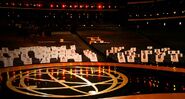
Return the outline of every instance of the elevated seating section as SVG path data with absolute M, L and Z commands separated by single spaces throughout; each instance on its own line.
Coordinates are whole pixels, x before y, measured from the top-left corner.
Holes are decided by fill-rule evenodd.
M 154 42 L 154 41 L 136 32 L 124 31 L 102 31 L 91 30 L 87 31 L 78 31 L 78 34 L 83 37 L 83 39 L 87 42 L 92 46 L 101 52 L 105 54 L 106 54 L 107 57 L 117 61 L 117 62 L 124 63 L 133 63 L 157 65 L 175 66 L 175 65 L 179 66 L 183 66 L 184 62 L 185 64 L 185 59 L 183 56 L 183 51 L 182 53 L 179 49 L 175 49 L 168 47 L 162 45 L 164 44 L 159 44 L 158 42 Z

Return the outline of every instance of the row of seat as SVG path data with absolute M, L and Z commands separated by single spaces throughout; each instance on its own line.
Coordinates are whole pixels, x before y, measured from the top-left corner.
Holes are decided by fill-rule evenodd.
M 41 46 L 23 47 L 18 48 L 20 49 L 9 50 L 9 48 L 3 47 L 1 51 L 0 49 L 0 61 L 3 62 L 4 66 L 5 67 L 9 66 L 13 66 L 14 60 L 15 59 L 20 59 L 23 63 L 23 65 L 32 64 L 33 64 L 33 59 L 38 59 L 39 61 L 39 63 L 50 63 L 52 58 L 53 59 L 59 60 L 59 62 L 69 62 L 67 61 L 72 60 L 76 62 L 82 62 L 82 56 L 81 54 L 76 52 L 76 45 L 70 45 L 70 47 L 71 48 L 67 49 L 67 46 L 58 46 L 60 47 L 54 46 L 49 47 L 45 46 Z M 84 55 L 88 58 L 93 62 L 97 62 L 98 61 L 97 56 L 96 54 L 88 49 L 87 50 L 83 50 Z
M 117 59 L 119 63 L 124 62 L 124 63 L 129 62 L 135 62 L 135 58 L 140 58 L 140 60 L 142 63 L 146 63 L 149 62 L 149 56 L 153 55 L 155 58 L 155 60 L 153 60 L 157 63 L 162 62 L 164 62 L 165 58 L 167 58 L 168 55 L 170 57 L 170 61 L 173 62 L 179 62 L 179 59 L 183 57 L 183 54 L 179 51 L 181 50 L 172 50 L 169 48 L 153 49 L 153 47 L 148 45 L 146 50 L 137 51 L 137 48 L 136 47 L 132 47 L 128 50 L 124 50 L 124 47 L 111 47 L 111 49 L 110 50 L 106 50 L 106 55 L 109 56 L 110 54 L 117 55 Z M 137 53 L 138 52 L 140 53 Z
M 86 37 L 90 40 L 88 41 L 90 45 L 94 43 L 109 43 L 111 42 L 107 42 L 103 40 L 99 37 Z

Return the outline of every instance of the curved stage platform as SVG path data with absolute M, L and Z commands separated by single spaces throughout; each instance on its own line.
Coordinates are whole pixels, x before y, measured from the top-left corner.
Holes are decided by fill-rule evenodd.
M 70 62 L 72 63 L 62 63 L 40 64 L 36 64 L 24 66 L 19 66 L 3 68 L 0 68 L 1 80 L 0 91 L 0 97 L 7 98 L 17 98 L 21 99 L 25 98 L 32 99 L 39 99 L 68 98 L 97 98 L 134 99 L 175 99 L 185 99 L 185 69 L 183 68 L 170 67 L 160 66 L 156 66 L 137 64 L 129 64 L 109 63 L 99 62 L 95 63 L 89 62 L 80 62 L 76 63 Z

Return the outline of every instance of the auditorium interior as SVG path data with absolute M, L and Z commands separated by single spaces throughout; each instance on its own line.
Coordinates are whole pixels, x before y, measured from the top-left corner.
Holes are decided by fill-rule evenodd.
M 0 99 L 12 98 L 19 99 L 75 99 L 95 99 L 99 98 L 114 99 L 185 99 L 185 5 L 185 0 L 0 0 Z

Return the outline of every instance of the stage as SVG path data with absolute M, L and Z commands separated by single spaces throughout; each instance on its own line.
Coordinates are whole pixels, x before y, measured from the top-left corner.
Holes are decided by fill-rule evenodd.
M 70 63 L 62 63 L 40 64 L 36 64 L 24 66 L 19 66 L 3 68 L 0 69 L 1 77 L 1 97 L 6 98 L 4 97 L 17 98 L 29 98 L 40 99 L 45 98 L 49 99 L 56 98 L 116 98 L 135 99 L 136 97 L 140 99 L 157 98 L 161 98 L 159 99 L 165 98 L 172 99 L 176 97 L 179 99 L 183 99 L 185 90 L 184 76 L 185 68 L 180 68 L 161 66 L 156 66 L 137 64 L 122 64 L 118 63 L 90 62 L 72 62 Z

